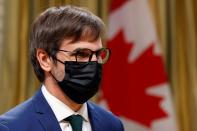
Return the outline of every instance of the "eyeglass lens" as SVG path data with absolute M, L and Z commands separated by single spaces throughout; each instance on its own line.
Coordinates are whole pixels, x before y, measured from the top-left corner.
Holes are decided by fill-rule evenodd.
M 77 62 L 87 62 L 91 61 L 94 54 L 96 54 L 97 60 L 99 63 L 103 64 L 107 62 L 109 58 L 110 54 L 110 50 L 107 48 L 103 48 L 97 51 L 93 51 L 89 49 L 81 49 L 76 52 L 76 58 Z

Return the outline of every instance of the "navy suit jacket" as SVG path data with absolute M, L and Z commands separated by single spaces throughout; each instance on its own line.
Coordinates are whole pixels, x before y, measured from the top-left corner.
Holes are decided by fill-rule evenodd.
M 40 89 L 33 97 L 4 114 L 0 116 L 0 131 L 61 131 L 61 129 L 57 120 L 52 110 L 43 95 Z M 120 120 L 115 116 L 111 113 L 105 110 L 90 102 L 87 102 L 88 110 L 92 131 L 124 131 L 123 126 Z

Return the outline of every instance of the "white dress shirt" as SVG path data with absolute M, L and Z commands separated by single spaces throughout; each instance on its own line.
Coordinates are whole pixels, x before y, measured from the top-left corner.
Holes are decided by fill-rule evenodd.
M 82 106 L 77 112 L 74 111 L 65 104 L 51 94 L 50 93 L 43 84 L 41 88 L 41 89 L 44 96 L 54 113 L 57 119 L 62 130 L 63 131 L 72 131 L 72 128 L 70 124 L 68 124 L 70 123 L 64 120 L 64 119 L 70 116 L 76 114 L 74 115 L 78 114 L 82 116 L 84 120 L 83 119 L 82 131 L 91 131 L 91 127 L 89 119 L 88 114 L 87 104 L 85 102 Z

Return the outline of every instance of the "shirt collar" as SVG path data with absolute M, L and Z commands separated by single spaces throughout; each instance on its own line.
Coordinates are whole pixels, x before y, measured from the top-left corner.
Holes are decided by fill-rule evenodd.
M 89 121 L 88 113 L 87 104 L 88 103 L 84 103 L 80 109 L 76 112 L 74 111 L 68 106 L 62 102 L 50 93 L 45 86 L 46 85 L 42 85 L 41 89 L 44 96 L 54 113 L 58 121 L 59 122 L 60 122 L 66 118 L 72 115 L 77 114 L 81 115 L 84 119 L 85 121 Z

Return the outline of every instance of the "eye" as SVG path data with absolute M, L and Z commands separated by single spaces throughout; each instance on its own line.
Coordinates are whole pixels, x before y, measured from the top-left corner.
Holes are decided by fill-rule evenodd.
M 88 49 L 82 49 L 78 51 L 77 52 L 77 56 L 84 58 L 88 57 L 93 53 Z
M 80 49 L 76 51 L 76 58 L 77 62 L 88 62 L 92 54 L 92 51 L 88 49 Z

